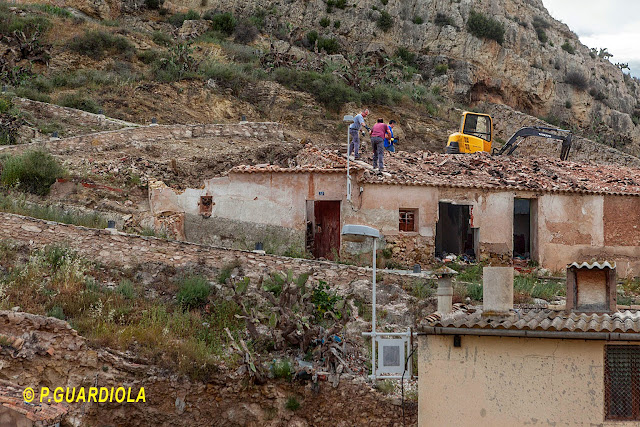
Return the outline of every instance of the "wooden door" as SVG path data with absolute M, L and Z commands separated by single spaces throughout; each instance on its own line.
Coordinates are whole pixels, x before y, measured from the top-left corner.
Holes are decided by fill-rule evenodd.
M 335 256 L 339 255 L 340 243 L 340 201 L 314 201 L 314 208 L 315 225 L 314 236 L 314 246 L 313 255 L 317 258 L 324 258 L 334 260 Z

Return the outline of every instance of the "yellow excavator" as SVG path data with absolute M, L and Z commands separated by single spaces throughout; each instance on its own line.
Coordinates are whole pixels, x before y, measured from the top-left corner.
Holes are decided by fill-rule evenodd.
M 454 133 L 449 136 L 446 148 L 446 153 L 451 154 L 472 153 L 481 151 L 486 152 L 490 152 L 495 155 L 500 155 L 504 154 L 511 155 L 521 142 L 526 138 L 532 136 L 540 137 L 562 141 L 562 147 L 560 155 L 560 160 L 567 160 L 570 151 L 572 136 L 571 132 L 563 129 L 536 126 L 532 127 L 524 127 L 519 130 L 499 149 L 492 149 L 493 137 L 492 119 L 490 115 L 472 112 L 463 112 L 459 132 Z

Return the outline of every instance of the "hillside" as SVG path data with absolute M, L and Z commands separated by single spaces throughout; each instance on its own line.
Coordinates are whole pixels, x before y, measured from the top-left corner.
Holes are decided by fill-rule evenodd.
M 203 123 L 239 121 L 243 116 L 252 121 L 274 121 L 286 124 L 291 140 L 334 146 L 343 139 L 342 114 L 353 113 L 362 105 L 368 106 L 374 115 L 398 120 L 404 150 L 442 150 L 448 134 L 456 129 L 460 109 L 474 108 L 482 102 L 502 104 L 551 124 L 573 129 L 578 134 L 634 155 L 639 153 L 640 132 L 635 125 L 638 82 L 610 62 L 606 51 L 594 52 L 581 44 L 569 28 L 550 17 L 540 1 L 472 2 L 466 1 L 410 2 L 367 0 L 354 7 L 342 1 L 245 2 L 148 2 L 68 2 L 63 5 L 4 9 L 3 70 L 9 90 L 23 97 L 104 113 L 111 117 L 142 124 L 156 118 L 159 123 Z M 497 116 L 496 127 L 504 140 L 519 127 Z M 35 20 L 27 24 L 24 41 L 10 31 L 13 21 Z M 42 131 L 64 130 L 59 122 L 35 123 Z M 471 31 L 470 16 L 480 23 Z M 498 25 L 498 34 L 491 33 L 492 25 Z
M 408 171 L 435 152 L 442 153 L 448 135 L 457 129 L 462 110 L 491 113 L 498 145 L 525 125 L 554 125 L 571 129 L 576 134 L 570 160 L 593 163 L 583 170 L 597 170 L 602 163 L 640 167 L 639 82 L 612 63 L 606 50 L 590 50 L 563 24 L 551 18 L 540 0 L 275 0 L 47 0 L 37 3 L 22 0 L 0 4 L 0 288 L 0 398 L 7 380 L 20 386 L 93 384 L 147 387 L 149 401 L 134 408 L 118 404 L 70 405 L 64 425 L 353 425 L 401 425 L 415 423 L 417 412 L 415 381 L 402 390 L 387 379 L 370 388 L 366 379 L 371 369 L 370 339 L 362 336 L 372 322 L 370 257 L 339 258 L 339 262 L 305 259 L 310 254 L 286 251 L 287 256 L 184 242 L 171 226 L 180 220 L 168 206 L 152 212 L 149 189 L 167 187 L 206 203 L 196 190 L 240 164 L 291 166 L 307 143 L 336 152 L 346 147 L 346 116 L 368 107 L 372 118 L 397 119 L 400 150 L 387 164 L 389 176 Z M 410 329 L 436 309 L 436 278 L 429 270 L 415 273 L 393 259 L 394 250 L 413 251 L 401 243 L 379 249 L 377 302 L 379 326 L 388 332 Z M 515 280 L 515 304 L 552 304 L 565 302 L 563 277 L 530 263 Z M 478 304 L 483 300 L 482 266 L 462 257 L 447 264 L 460 273 L 454 280 L 454 303 Z M 449 163 L 441 180 L 476 180 L 472 169 L 482 163 L 470 158 Z M 558 156 L 559 144 L 528 139 L 516 154 L 525 157 Z M 629 306 L 640 301 L 638 279 L 620 283 L 618 301 Z M 545 177 L 571 185 L 573 168 L 558 160 L 552 163 L 563 172 Z M 523 162 L 501 159 L 513 175 L 523 173 Z M 364 159 L 372 153 L 366 137 Z M 526 170 L 533 181 L 539 168 Z M 423 267 L 441 261 L 430 256 Z

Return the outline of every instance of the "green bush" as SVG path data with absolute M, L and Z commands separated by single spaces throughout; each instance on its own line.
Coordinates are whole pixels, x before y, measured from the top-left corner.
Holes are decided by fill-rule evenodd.
M 30 7 L 46 12 L 46 13 L 64 18 L 71 18 L 74 16 L 66 9 L 48 4 L 35 4 Z
M 189 276 L 182 281 L 177 296 L 177 301 L 184 309 L 188 310 L 201 307 L 207 302 L 211 290 L 209 283 L 205 277 L 201 276 Z
M 536 16 L 533 20 L 532 24 L 536 32 L 538 38 L 540 42 L 545 43 L 548 41 L 548 38 L 545 31 L 550 26 L 548 22 L 541 18 Z
M 396 51 L 395 56 L 399 58 L 407 65 L 411 66 L 415 66 L 416 64 L 416 54 L 408 49 L 404 47 L 399 47 Z
M 46 102 L 48 103 L 52 100 L 48 94 L 39 92 L 38 90 L 29 87 L 21 86 L 15 89 L 16 95 L 20 97 L 30 99 L 35 101 Z
M 453 26 L 454 22 L 452 18 L 445 14 L 438 12 L 434 20 L 434 23 L 439 26 L 448 26 L 446 25 Z
M 314 98 L 330 110 L 337 111 L 347 102 L 357 102 L 360 97 L 354 89 L 335 76 L 329 73 L 320 73 L 308 71 L 300 71 L 293 69 L 282 67 L 274 70 L 273 76 L 276 81 L 291 89 L 302 91 L 312 94 Z
M 334 21 L 333 25 L 335 29 L 339 29 L 341 25 L 341 21 L 339 20 L 335 20 L 337 21 Z
M 11 98 L 7 96 L 1 96 L 0 94 L 0 114 L 2 114 L 8 112 L 13 106 L 13 104 Z
M 329 18 L 327 17 L 325 17 L 321 19 L 320 22 L 319 21 L 321 27 L 325 28 L 329 26 L 331 22 Z
M 63 177 L 65 172 L 59 162 L 48 153 L 40 150 L 26 151 L 24 154 L 11 156 L 5 159 L 2 166 L 2 172 L 0 176 L 0 180 L 4 186 L 10 187 L 17 186 L 21 189 L 30 193 L 40 195 L 45 195 L 49 193 L 50 187 L 57 179 Z
M 123 279 L 116 288 L 116 292 L 122 296 L 127 299 L 134 299 L 136 295 L 136 291 L 133 283 L 129 280 Z
M 448 69 L 448 65 L 446 64 L 438 64 L 434 69 L 436 75 L 442 75 L 447 73 Z
M 186 13 L 177 13 L 171 16 L 166 21 L 175 27 L 181 27 L 185 20 L 196 20 L 200 19 L 200 15 L 194 10 L 190 10 Z
M 246 22 L 241 22 L 235 27 L 234 36 L 234 40 L 239 43 L 248 44 L 254 41 L 258 36 L 259 32 L 256 26 L 250 23 Z
M 275 379 L 283 379 L 289 381 L 292 379 L 293 369 L 291 364 L 288 360 L 285 359 L 281 360 L 276 360 L 272 363 L 271 367 L 271 371 Z
M 36 15 L 30 15 L 22 16 L 10 11 L 7 3 L 2 3 L 0 6 L 0 35 L 4 35 L 8 36 L 12 35 L 14 31 L 23 32 L 27 38 L 31 38 L 36 32 L 44 33 L 50 29 L 52 25 L 51 21 L 47 17 Z
M 156 61 L 162 57 L 162 53 L 160 51 L 152 49 L 151 49 L 143 51 L 139 51 L 137 55 L 138 59 L 145 64 L 151 64 L 155 61 Z
M 172 45 L 174 41 L 172 37 L 170 35 L 160 31 L 155 31 L 152 35 L 152 39 L 157 45 L 162 46 L 168 47 Z
M 164 2 L 164 0 L 145 0 L 145 6 L 149 9 L 153 10 L 157 10 L 161 8 Z
M 47 311 L 47 316 L 56 318 L 61 320 L 65 320 L 65 316 L 64 311 L 62 307 L 56 305 L 51 308 L 51 309 Z
M 310 31 L 306 36 L 307 45 L 311 47 L 315 45 L 317 40 L 317 47 L 319 52 L 324 51 L 329 54 L 334 54 L 340 52 L 340 45 L 337 39 L 320 37 L 316 31 Z
M 423 18 L 419 16 L 415 16 L 412 21 L 414 24 L 419 25 L 423 24 L 424 23 L 424 19 Z
M 58 105 L 66 107 L 73 108 L 89 112 L 94 114 L 98 113 L 100 108 L 96 101 L 91 98 L 86 97 L 79 93 L 74 93 L 72 94 L 68 94 L 64 96 L 58 101 Z
M 318 51 L 324 51 L 328 54 L 337 54 L 340 50 L 340 44 L 336 39 L 332 38 L 326 38 L 322 37 L 318 39 Z
M 287 400 L 285 405 L 286 409 L 290 410 L 291 411 L 295 411 L 299 409 L 301 405 L 297 398 L 293 396 L 290 396 Z
M 133 45 L 126 38 L 99 30 L 88 30 L 82 35 L 76 36 L 67 43 L 67 48 L 79 54 L 98 59 L 102 59 L 106 53 L 113 54 L 119 54 L 127 56 L 132 55 L 135 50 Z
M 566 74 L 565 78 L 565 82 L 575 87 L 580 90 L 585 90 L 588 86 L 588 79 L 584 74 L 579 71 L 571 71 Z
M 567 52 L 572 55 L 575 54 L 575 49 L 568 41 L 564 41 L 566 42 L 560 47 Z
M 336 305 L 343 299 L 333 291 L 331 291 L 329 286 L 324 281 L 320 281 L 318 285 L 313 290 L 311 301 L 315 307 L 315 316 L 317 320 L 321 320 L 326 312 L 333 312 L 340 319 L 340 313 L 336 309 Z
M 494 40 L 501 44 L 504 42 L 504 34 L 505 32 L 503 24 L 492 18 L 488 17 L 481 13 L 471 10 L 469 18 L 467 22 L 467 28 L 469 32 L 479 38 L 485 38 Z
M 237 23 L 236 19 L 233 14 L 228 12 L 214 14 L 216 13 L 208 12 L 203 16 L 203 18 L 211 21 L 211 26 L 214 31 L 218 31 L 228 36 L 232 35 L 236 27 Z
M 378 27 L 379 28 L 383 31 L 386 32 L 390 30 L 393 26 L 394 22 L 393 23 L 393 19 L 389 13 L 383 10 L 381 14 L 376 23 Z

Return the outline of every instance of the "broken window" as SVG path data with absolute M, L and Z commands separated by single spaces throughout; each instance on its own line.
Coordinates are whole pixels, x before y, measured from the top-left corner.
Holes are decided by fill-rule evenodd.
M 417 231 L 416 227 L 417 209 L 399 209 L 399 231 L 408 232 L 413 232 Z
M 640 346 L 628 345 L 605 345 L 605 352 L 605 420 L 640 420 Z
M 447 254 L 464 255 L 474 259 L 476 255 L 477 239 L 477 229 L 471 228 L 471 207 L 467 205 L 457 205 L 445 202 L 440 202 L 438 220 L 436 228 L 436 256 L 442 257 Z
M 537 200 L 533 199 L 525 199 L 515 198 L 514 203 L 513 232 L 513 254 L 514 258 L 525 260 L 536 260 L 535 239 L 537 233 L 536 226 L 536 214 Z
M 199 214 L 206 218 L 210 217 L 212 213 L 212 207 L 213 205 L 212 196 L 208 195 L 206 196 L 202 196 L 200 197 L 199 208 Z

